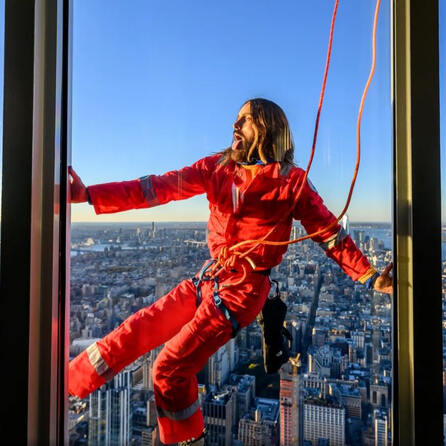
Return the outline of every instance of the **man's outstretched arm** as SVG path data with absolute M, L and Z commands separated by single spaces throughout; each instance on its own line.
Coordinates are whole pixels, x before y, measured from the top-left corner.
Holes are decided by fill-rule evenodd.
M 393 282 L 390 272 L 393 264 L 389 264 L 381 274 L 376 271 L 370 264 L 367 258 L 357 247 L 349 235 L 346 234 L 341 226 L 336 223 L 336 218 L 325 206 L 322 199 L 310 184 L 306 184 L 300 199 L 295 208 L 293 217 L 301 221 L 308 234 L 311 234 L 322 230 L 321 234 L 311 238 L 324 249 L 327 256 L 335 261 L 352 280 L 365 284 L 369 288 L 381 292 L 389 294 L 393 292 Z M 325 229 L 331 225 L 330 229 Z
M 174 200 L 182 200 L 205 192 L 207 181 L 212 171 L 212 160 L 205 158 L 189 166 L 176 171 L 168 172 L 162 175 L 150 175 L 135 180 L 100 184 L 86 187 L 74 170 L 70 166 L 71 184 L 71 202 L 78 203 L 87 201 L 93 205 L 97 214 L 119 212 L 134 209 L 153 207 Z
M 93 205 L 97 214 L 118 212 L 133 209 L 150 207 L 146 201 L 140 184 L 140 180 L 107 183 L 86 187 L 81 180 L 72 167 L 69 167 L 71 189 L 71 203 L 77 203 L 88 202 Z

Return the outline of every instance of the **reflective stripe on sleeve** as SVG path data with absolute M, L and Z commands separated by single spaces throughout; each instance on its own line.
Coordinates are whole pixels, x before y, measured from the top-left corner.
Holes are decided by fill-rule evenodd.
M 326 251 L 332 248 L 337 245 L 349 235 L 345 232 L 344 228 L 341 227 L 339 231 L 333 236 L 326 240 L 318 244 Z
M 193 404 L 186 408 L 178 411 L 169 411 L 165 409 L 157 407 L 158 418 L 166 417 L 175 421 L 181 421 L 187 419 L 193 415 L 199 408 L 199 403 L 198 398 Z
M 113 377 L 114 374 L 103 358 L 99 350 L 96 342 L 92 343 L 86 350 L 89 360 L 92 366 L 98 374 L 106 380 L 108 380 Z
M 375 274 L 378 272 L 371 266 L 370 266 L 366 273 L 358 279 L 359 282 L 363 284 Z
M 140 186 L 146 201 L 150 208 L 151 207 L 159 205 L 159 203 L 155 193 L 150 175 L 139 178 Z

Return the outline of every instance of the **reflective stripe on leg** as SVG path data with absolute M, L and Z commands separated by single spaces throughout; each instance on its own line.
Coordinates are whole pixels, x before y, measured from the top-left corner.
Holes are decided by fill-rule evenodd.
M 190 417 L 198 410 L 199 406 L 199 402 L 197 399 L 193 404 L 186 408 L 178 411 L 171 411 L 164 409 L 160 407 L 157 407 L 158 418 L 166 417 L 172 420 L 179 421 L 184 420 Z
M 188 418 L 184 420 L 173 420 L 167 417 L 158 418 L 158 423 L 160 438 L 161 442 L 165 444 L 177 443 L 183 441 L 193 438 L 197 438 L 201 436 L 204 428 L 204 422 L 202 413 L 199 406 L 198 409 Z

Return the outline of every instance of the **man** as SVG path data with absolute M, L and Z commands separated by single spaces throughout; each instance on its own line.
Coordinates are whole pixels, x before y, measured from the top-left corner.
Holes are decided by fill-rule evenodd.
M 208 261 L 194 279 L 184 281 L 152 305 L 129 317 L 121 326 L 88 348 L 69 364 L 69 392 L 83 398 L 140 356 L 161 344 L 166 344 L 154 363 L 153 378 L 160 436 L 162 443 L 203 444 L 203 418 L 198 402 L 196 374 L 205 364 L 207 359 L 243 327 L 251 323 L 265 303 L 270 287 L 269 275 L 271 268 L 280 263 L 287 246 L 256 244 L 236 249 L 247 256 L 236 255 L 230 248 L 243 240 L 258 240 L 264 237 L 269 241 L 288 241 L 293 218 L 300 220 L 308 233 L 321 232 L 313 237 L 353 280 L 357 280 L 378 291 L 392 293 L 391 264 L 380 276 L 338 224 L 310 183 L 306 181 L 299 199 L 298 195 L 305 173 L 293 165 L 293 144 L 286 116 L 279 106 L 265 99 L 251 99 L 243 105 L 234 124 L 234 136 L 232 146 L 218 154 L 206 157 L 188 167 L 159 176 L 151 175 L 132 181 L 91 186 L 87 188 L 72 170 L 72 202 L 90 202 L 98 213 L 116 212 L 159 205 L 175 200 L 185 199 L 198 194 L 206 193 L 210 209 L 208 245 L 212 259 L 220 259 L 220 264 Z

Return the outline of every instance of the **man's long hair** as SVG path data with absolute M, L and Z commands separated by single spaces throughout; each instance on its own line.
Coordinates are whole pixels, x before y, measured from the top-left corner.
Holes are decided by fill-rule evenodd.
M 269 100 L 261 98 L 247 100 L 243 105 L 250 103 L 251 109 L 251 114 L 253 119 L 255 135 L 254 140 L 250 147 L 235 151 L 230 147 L 220 152 L 222 156 L 222 163 L 226 164 L 231 160 L 242 162 L 249 162 L 255 160 L 260 160 L 265 163 L 273 161 L 281 162 L 282 170 L 286 170 L 293 165 L 294 153 L 294 145 L 288 121 L 284 112 L 278 105 Z

